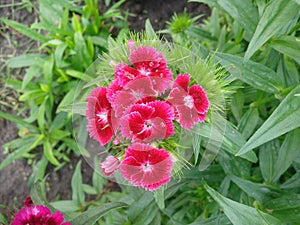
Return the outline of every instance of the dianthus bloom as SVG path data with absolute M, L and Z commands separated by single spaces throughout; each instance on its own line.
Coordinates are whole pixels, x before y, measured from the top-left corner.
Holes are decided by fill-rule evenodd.
M 64 220 L 63 214 L 58 211 L 53 213 L 53 215 L 50 210 L 50 209 L 45 206 L 39 205 L 34 205 L 30 198 L 27 198 L 24 203 L 24 208 L 19 211 L 16 215 L 11 225 L 71 225 L 71 223 L 67 222 L 63 222 Z
M 120 166 L 121 173 L 125 179 L 131 182 L 134 186 L 141 187 L 147 190 L 152 191 L 157 189 L 164 184 L 168 183 L 170 180 L 170 176 L 172 169 L 173 163 L 170 154 L 166 150 L 162 149 L 157 149 L 149 145 L 141 144 L 135 144 L 127 148 L 125 153 L 125 157 Z
M 191 129 L 195 124 L 199 122 L 203 122 L 206 118 L 206 114 L 208 110 L 209 106 L 209 102 L 205 92 L 203 88 L 196 84 L 192 85 L 189 89 L 188 87 L 190 80 L 190 76 L 186 74 L 180 74 L 174 82 L 173 87 L 170 93 L 168 101 L 175 107 L 178 118 L 180 125 L 186 129 Z
M 111 121 L 111 105 L 108 100 L 106 96 L 107 90 L 107 88 L 102 87 L 98 87 L 93 90 L 90 95 L 87 99 L 88 103 L 88 107 L 86 113 L 86 114 L 88 121 L 88 130 L 90 134 L 90 136 L 100 142 L 100 144 L 104 145 L 109 142 L 112 138 L 113 134 L 113 131 Z
M 122 118 L 121 123 L 122 127 L 121 132 L 123 136 L 129 139 L 136 141 L 142 141 L 147 142 L 159 139 L 167 138 L 173 134 L 174 134 L 174 125 L 173 127 L 174 112 L 173 108 L 166 102 L 156 100 L 151 102 L 147 103 L 136 104 L 131 107 L 128 114 Z

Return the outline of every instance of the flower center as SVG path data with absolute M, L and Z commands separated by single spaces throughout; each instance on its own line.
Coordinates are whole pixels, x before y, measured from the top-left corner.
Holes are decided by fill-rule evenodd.
M 194 101 L 192 97 L 193 96 L 188 95 L 184 97 L 184 105 L 190 108 L 190 109 L 194 107 Z
M 141 167 L 143 167 L 143 171 L 145 172 L 149 172 L 152 171 L 152 168 L 148 161 Z
M 96 114 L 98 118 L 98 121 L 101 122 L 101 121 L 105 122 L 109 121 L 107 120 L 108 114 L 108 112 L 107 111 L 103 111 L 101 112 L 97 114 Z
M 144 124 L 144 129 L 148 130 L 152 128 L 153 124 L 150 120 L 146 120 Z
M 144 68 L 139 69 L 139 72 L 141 75 L 148 76 L 150 72 L 150 69 L 147 69 L 143 67 Z

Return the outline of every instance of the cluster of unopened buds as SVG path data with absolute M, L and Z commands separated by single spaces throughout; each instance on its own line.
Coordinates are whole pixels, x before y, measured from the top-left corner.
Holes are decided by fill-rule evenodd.
M 175 160 L 170 151 L 159 147 L 159 143 L 175 135 L 175 124 L 189 130 L 196 124 L 205 120 L 209 106 L 209 101 L 205 91 L 199 84 L 192 84 L 191 77 L 186 73 L 175 75 L 168 67 L 166 59 L 161 52 L 150 46 L 144 46 L 134 47 L 133 41 L 128 41 L 130 66 L 123 61 L 115 66 L 114 78 L 108 87 L 98 87 L 92 90 L 88 99 L 88 107 L 86 113 L 88 121 L 88 129 L 90 136 L 99 141 L 102 146 L 106 145 L 119 147 L 124 146 L 119 157 L 110 155 L 100 165 L 105 176 L 110 176 L 118 170 L 124 178 L 135 186 L 152 191 L 169 182 L 173 166 Z

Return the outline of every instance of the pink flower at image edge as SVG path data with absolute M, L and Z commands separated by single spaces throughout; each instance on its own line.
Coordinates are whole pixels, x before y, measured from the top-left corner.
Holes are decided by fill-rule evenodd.
M 24 203 L 24 208 L 18 211 L 11 225 L 71 225 L 71 223 L 67 222 L 63 223 L 64 219 L 64 218 L 63 214 L 58 211 L 57 211 L 52 214 L 50 210 L 50 209 L 45 206 L 39 205 L 33 205 L 31 199 L 27 198 L 26 199 Z

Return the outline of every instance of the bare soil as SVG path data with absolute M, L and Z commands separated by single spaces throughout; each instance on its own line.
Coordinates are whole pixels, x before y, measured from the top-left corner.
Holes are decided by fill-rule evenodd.
M 194 16 L 203 15 L 209 15 L 210 12 L 208 7 L 202 4 L 196 3 L 188 3 L 183 0 L 166 0 L 162 1 L 146 0 L 128 0 L 120 7 L 123 13 L 129 12 L 133 16 L 129 16 L 128 20 L 128 24 L 131 30 L 140 31 L 144 29 L 146 19 L 149 18 L 152 25 L 155 30 L 165 29 L 166 23 L 174 13 L 182 13 L 185 9 Z M 11 217 L 22 207 L 23 201 L 29 194 L 28 180 L 32 172 L 32 168 L 26 160 L 16 160 L 11 164 L 0 171 L 0 213 L 4 213 L 6 217 Z M 22 79 L 23 70 L 9 70 L 3 65 L 7 59 L 24 53 L 36 47 L 36 44 L 12 29 L 5 29 L 5 25 L 0 23 L 0 78 Z M 71 179 L 75 166 L 80 157 L 74 157 L 73 162 L 66 166 L 56 172 L 52 171 L 53 167 L 48 169 L 49 175 L 47 179 L 47 197 L 49 201 L 59 198 L 62 199 L 71 199 Z M 33 8 L 20 8 L 20 6 L 12 7 L 8 4 L 23 2 L 20 0 L 1 0 L 0 5 L 0 17 L 12 19 L 28 26 L 38 19 L 37 14 Z M 18 100 L 18 94 L 7 86 L 0 79 L 0 111 L 13 114 L 17 114 L 16 109 L 20 106 Z M 8 142 L 18 137 L 18 128 L 14 123 L 0 118 L 0 163 L 6 158 L 3 145 Z M 82 170 L 85 183 L 91 183 L 91 178 L 92 170 L 88 164 L 83 159 Z M 103 7 L 101 11 L 105 8 L 103 1 L 99 0 L 99 7 Z

